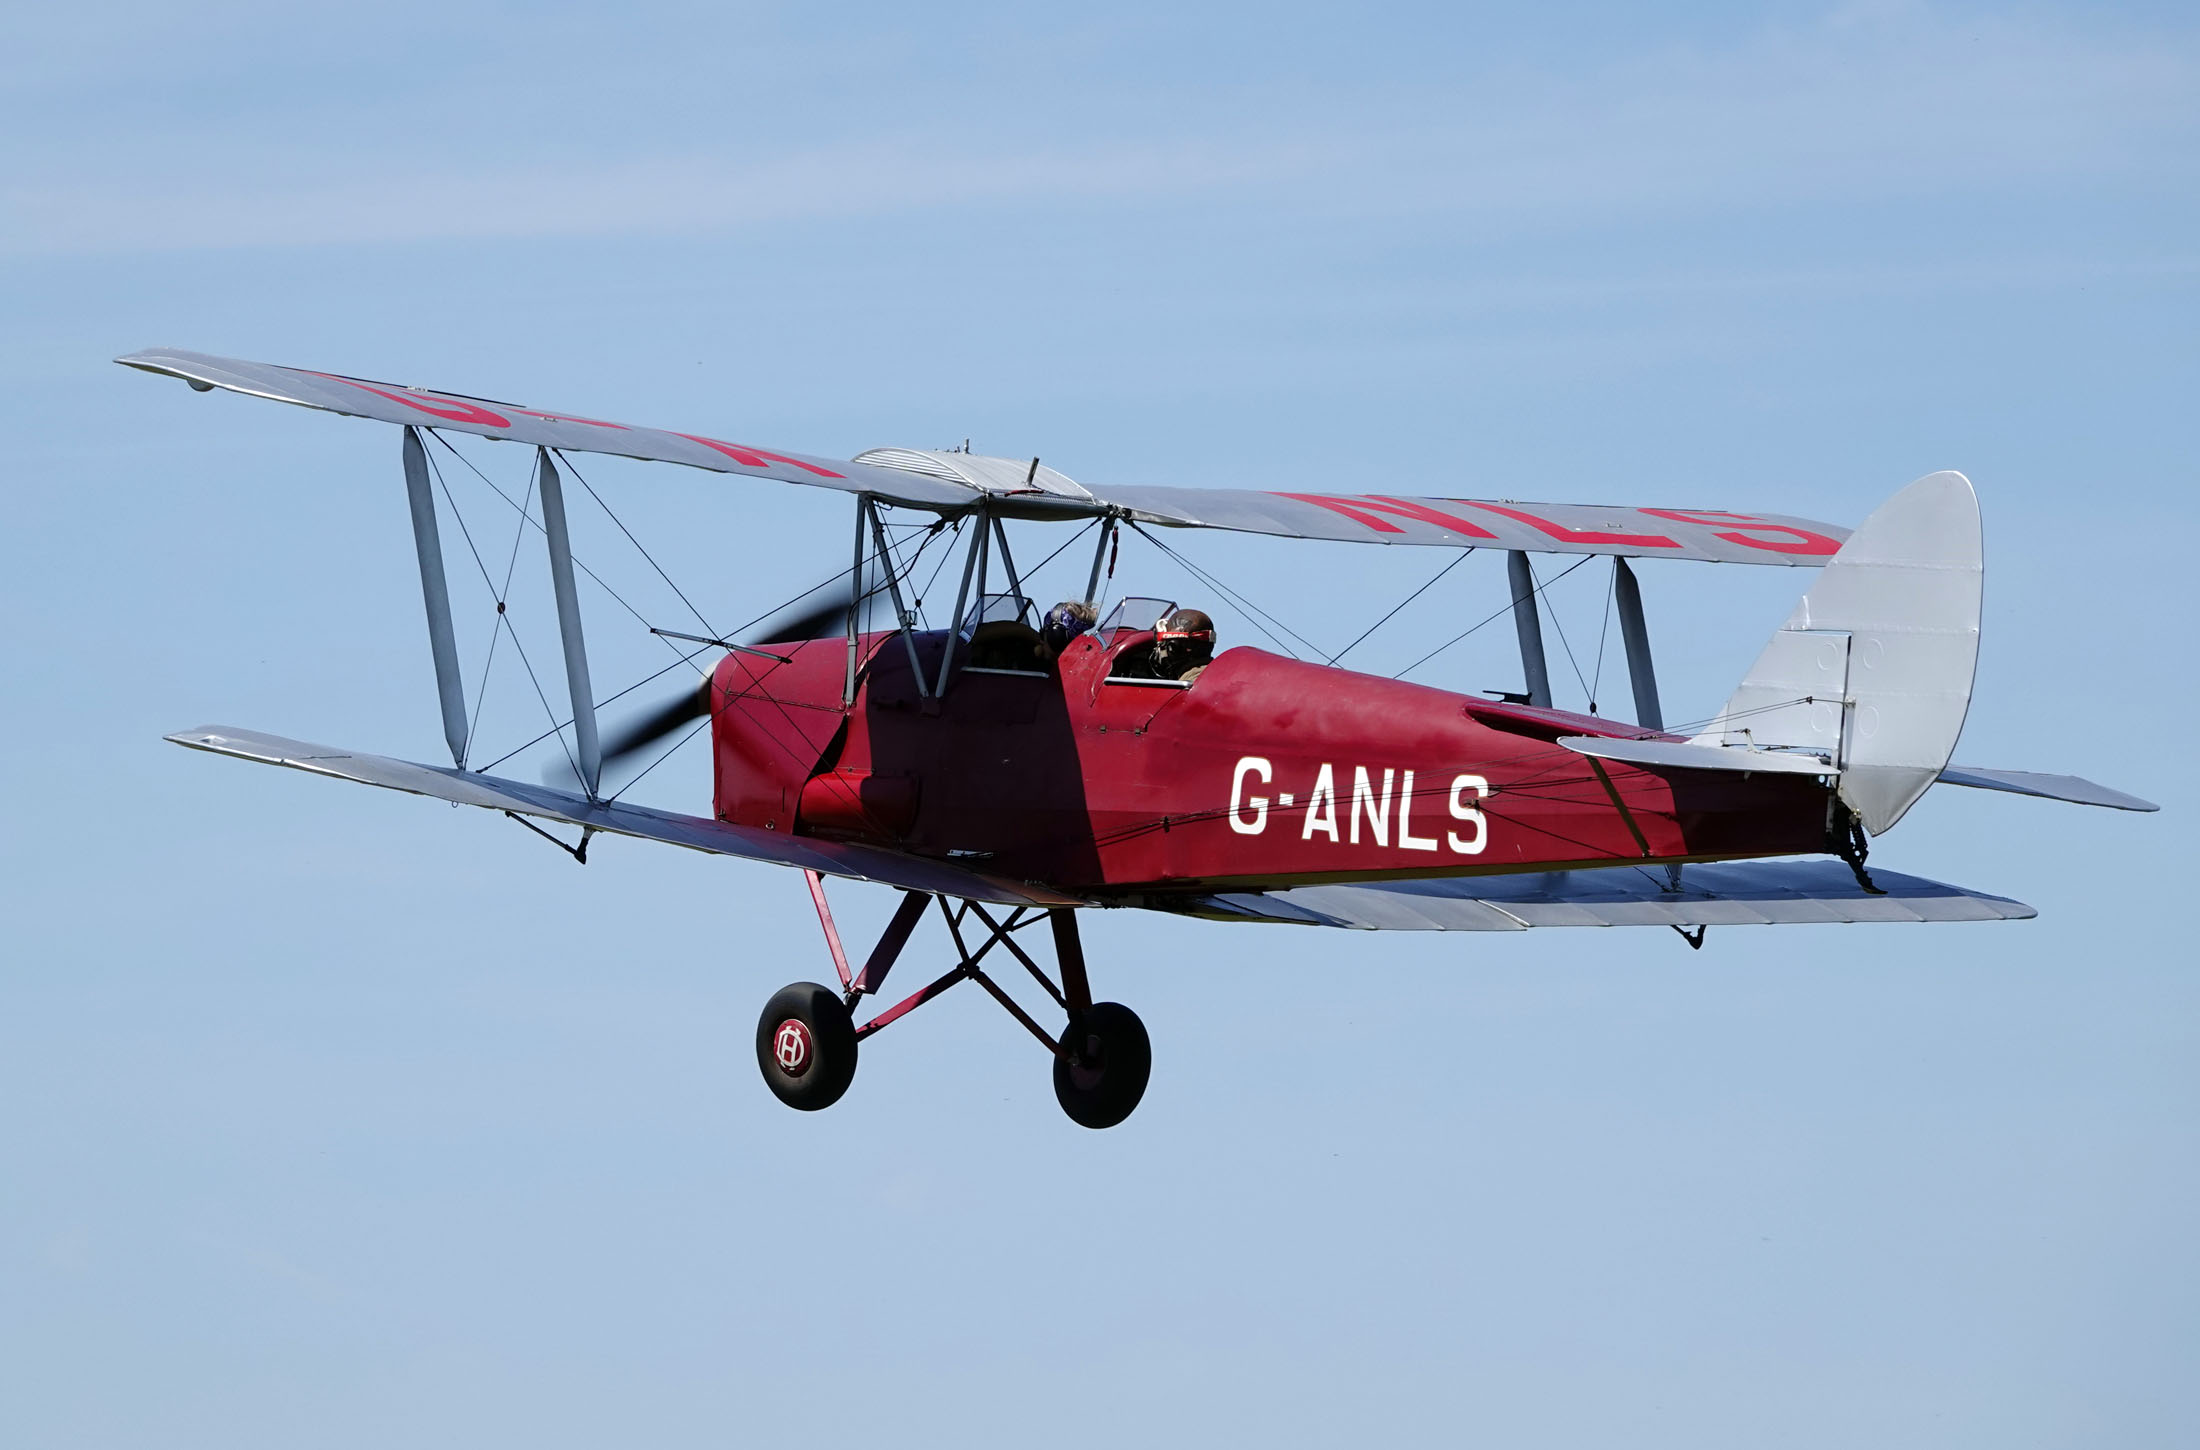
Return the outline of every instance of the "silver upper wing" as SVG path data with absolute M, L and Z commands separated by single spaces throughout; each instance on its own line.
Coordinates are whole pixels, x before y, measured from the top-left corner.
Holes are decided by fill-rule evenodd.
M 216 388 L 382 422 L 461 432 L 551 448 L 673 463 L 706 470 L 869 494 L 910 507 L 957 510 L 969 507 L 981 496 L 969 486 L 910 471 L 771 450 L 706 436 L 636 426 L 420 388 L 169 349 L 152 349 L 115 359 L 124 366 L 183 379 L 202 391 Z
M 1823 564 L 1849 535 L 1840 526 L 1787 516 L 1694 508 L 1631 507 L 1369 493 L 1278 492 L 1153 486 L 1094 487 L 1094 497 L 1129 511 L 1133 517 L 1172 526 L 1212 528 L 1289 537 L 1369 543 L 1491 548 L 1567 554 L 1605 554 L 1729 563 L 1810 566 Z
M 1618 867 L 1513 875 L 1446 878 L 1303 887 L 1269 893 L 1224 893 L 1192 898 L 1173 909 L 1220 919 L 1253 920 L 1375 930 L 1458 930 L 1509 931 L 1558 926 L 1692 926 L 1867 922 L 1971 921 L 2033 918 L 2034 908 L 2013 900 L 1884 870 L 1869 872 L 1882 894 L 1864 892 L 1845 862 L 1827 859 L 1782 859 L 1684 866 L 1677 887 L 1664 867 Z
M 596 802 L 553 788 L 323 746 L 226 726 L 204 726 L 164 737 L 189 748 L 608 833 L 654 840 L 708 853 L 812 870 L 824 874 L 1004 905 L 1074 906 L 1086 903 L 1048 888 L 1005 880 L 956 865 L 871 846 L 819 840 L 628 804 Z
M 1107 513 L 1145 524 L 1256 533 L 1290 538 L 1798 566 L 1823 564 L 1849 535 L 1840 526 L 1794 517 L 1701 508 L 1561 504 L 1365 491 L 1377 478 L 1355 476 L 1347 491 L 1298 492 L 1139 485 L 1084 486 L 1037 462 L 929 450 L 877 449 L 851 462 L 774 450 L 704 435 L 636 426 L 458 394 L 170 349 L 152 349 L 116 359 L 126 366 L 187 381 L 198 390 L 221 389 L 389 423 L 461 432 L 566 451 L 609 454 L 874 496 L 890 504 L 945 514 L 963 514 L 983 502 L 995 512 L 1018 518 L 1089 518 Z M 1446 470 L 1427 467 L 1382 470 L 1401 485 L 1447 483 Z

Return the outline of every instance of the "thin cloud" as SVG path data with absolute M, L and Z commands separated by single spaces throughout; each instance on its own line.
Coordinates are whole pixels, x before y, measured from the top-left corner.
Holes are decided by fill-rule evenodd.
M 607 150 L 613 158 L 525 164 L 463 162 L 398 130 L 350 129 L 339 148 L 317 132 L 288 146 L 259 127 L 111 143 L 86 138 L 0 189 L 0 250 L 22 255 L 595 236 L 708 236 L 777 223 L 1022 204 L 1060 209 L 1227 200 L 1301 216 L 1452 212 L 1493 231 L 1566 227 L 1597 216 L 1745 211 L 1804 202 L 1959 198 L 2051 184 L 2123 190 L 2190 183 L 2200 151 L 2200 66 L 2190 48 L 2159 40 L 2088 37 L 2010 19 L 1955 23 L 1913 8 L 1867 7 L 1718 47 L 1666 47 L 1577 72 L 1492 70 L 1390 91 L 1344 88 L 1319 97 L 1245 81 L 1231 116 L 1202 111 L 1199 134 L 1169 134 L 1182 115 L 1065 103 L 1014 125 L 945 117 L 928 136 L 899 123 L 869 129 L 907 139 L 789 146 L 754 128 L 723 148 L 651 153 L 648 134 Z M 862 114 L 840 119 L 862 135 Z
M 17 253 L 130 252 L 195 248 L 632 235 L 706 235 L 775 222 L 894 213 L 1019 199 L 1049 203 L 1156 199 L 1243 185 L 1307 170 L 1305 152 L 1286 146 L 1244 152 L 1211 146 L 1118 145 L 1072 150 L 999 154 L 896 147 L 807 151 L 747 165 L 708 157 L 480 173 L 438 169 L 341 180 L 271 181 L 248 187 L 167 181 L 131 186 L 77 185 L 13 188 L 5 202 L 17 219 L 6 246 Z

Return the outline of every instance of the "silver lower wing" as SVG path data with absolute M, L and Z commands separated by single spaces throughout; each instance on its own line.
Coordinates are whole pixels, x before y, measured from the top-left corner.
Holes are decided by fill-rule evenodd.
M 1084 905 L 1083 900 L 1042 887 L 1009 881 L 947 863 L 875 847 L 807 838 L 633 805 L 595 802 L 553 788 L 318 745 L 225 726 L 205 726 L 164 737 L 188 748 L 624 836 L 658 841 L 708 853 L 811 870 L 824 874 L 988 903 L 1045 907 Z
M 2036 910 L 2015 900 L 1882 870 L 1869 873 L 1884 895 L 1864 892 L 1846 863 L 1830 859 L 1787 859 L 1683 866 L 1677 890 L 1665 867 L 1617 867 L 1504 876 L 1463 877 L 1303 887 L 1269 893 L 1222 893 L 1187 899 L 1177 910 L 1214 919 L 1267 921 L 1368 930 L 1512 931 L 1557 926 L 1705 926 L 1864 922 L 1944 922 L 2032 918 Z

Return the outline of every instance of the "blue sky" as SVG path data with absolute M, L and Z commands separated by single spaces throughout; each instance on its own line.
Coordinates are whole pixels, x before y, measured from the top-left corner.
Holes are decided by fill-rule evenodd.
M 33 1446 L 727 1443 L 1025 1444 L 1049 1426 L 1161 1444 L 2169 1446 L 2191 1444 L 2199 1301 L 2196 989 L 2181 907 L 2197 781 L 2173 722 L 2190 717 L 2200 33 L 2181 6 L 1871 5 L 1014 9 L 385 6 L 368 13 L 273 5 L 19 7 L 0 21 L 0 416 L 12 438 L 0 572 L 14 732 L 0 992 L 0 1439 Z M 2165 804 L 2148 818 L 1943 789 L 1878 846 L 1878 861 L 2034 902 L 2028 924 L 1716 931 L 1700 954 L 1652 932 L 1380 937 L 1105 916 L 1087 927 L 1098 985 L 1147 1019 L 1158 1063 L 1145 1105 L 1105 1135 L 1067 1124 L 1032 1045 L 978 994 L 953 993 L 872 1043 L 849 1098 L 824 1115 L 787 1113 L 755 1079 L 753 1014 L 780 983 L 830 973 L 797 876 L 613 842 L 581 869 L 501 819 L 181 753 L 161 733 L 215 721 L 432 760 L 441 744 L 391 432 L 130 374 L 107 359 L 154 343 L 385 377 L 823 453 L 972 441 L 1094 481 L 1413 491 L 1786 511 L 1853 523 L 1909 478 L 1954 466 L 1980 487 L 1990 560 L 1981 676 L 1961 759 L 2089 774 Z M 846 510 L 828 496 L 605 460 L 587 476 L 714 619 L 754 614 L 840 563 Z M 1803 584 L 1787 570 L 1643 569 L 1669 716 L 1714 709 Z M 1404 551 L 1196 538 L 1192 557 L 1334 649 L 1436 569 Z M 1500 571 L 1469 562 L 1354 654 L 1388 673 L 1497 606 Z M 1562 706 L 1625 697 L 1588 569 L 1552 591 L 1581 675 L 1553 653 Z M 577 544 L 656 623 L 678 606 L 598 516 L 576 511 Z M 1510 640 L 1487 629 L 1415 677 L 1461 689 L 1516 687 Z M 589 595 L 599 682 L 655 668 L 640 629 Z M 553 658 L 539 556 L 524 552 L 513 610 L 538 661 Z M 541 710 L 503 673 L 482 728 L 518 745 Z M 692 753 L 651 778 L 651 800 L 697 810 L 708 784 Z M 1164 558 L 1125 547 L 1123 586 L 1200 598 Z M 453 556 L 468 671 L 487 640 L 482 598 Z M 851 936 L 884 922 L 885 893 L 841 889 Z M 456 480 L 468 521 L 510 548 L 487 490 Z M 468 455 L 506 484 L 527 455 L 484 444 Z

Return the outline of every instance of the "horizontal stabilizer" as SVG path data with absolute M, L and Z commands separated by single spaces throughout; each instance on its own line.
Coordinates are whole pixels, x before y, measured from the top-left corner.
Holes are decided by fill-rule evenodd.
M 1576 753 L 1642 766 L 1749 772 L 1772 772 L 1828 775 L 1837 773 L 1824 756 L 1804 750 L 1769 750 L 1743 746 L 1720 746 L 1689 741 L 1621 738 L 1598 736 L 1560 736 L 1555 743 Z
M 343 750 L 222 726 L 206 726 L 164 737 L 190 748 L 613 834 L 665 842 L 703 852 L 799 868 L 918 891 L 1005 905 L 1074 907 L 1083 901 L 1045 888 L 1015 883 L 954 865 L 876 847 L 819 840 L 621 803 L 600 803 L 554 788 Z
M 2006 792 L 2137 812 L 2156 812 L 2159 805 L 2077 776 L 1982 768 L 1951 764 L 1938 775 L 1939 783 Z
M 1179 910 L 1216 919 L 1268 921 L 1370 930 L 1510 930 L 1562 926 L 1705 926 L 1864 922 L 1926 922 L 2025 919 L 2037 914 L 2021 902 L 1888 871 L 1870 872 L 1883 894 L 1866 893 L 1847 864 L 1833 859 L 1797 858 L 1684 866 L 1676 889 L 1667 868 L 1630 866 L 1541 873 L 1311 886 L 1270 893 L 1223 893 L 1194 898 Z

